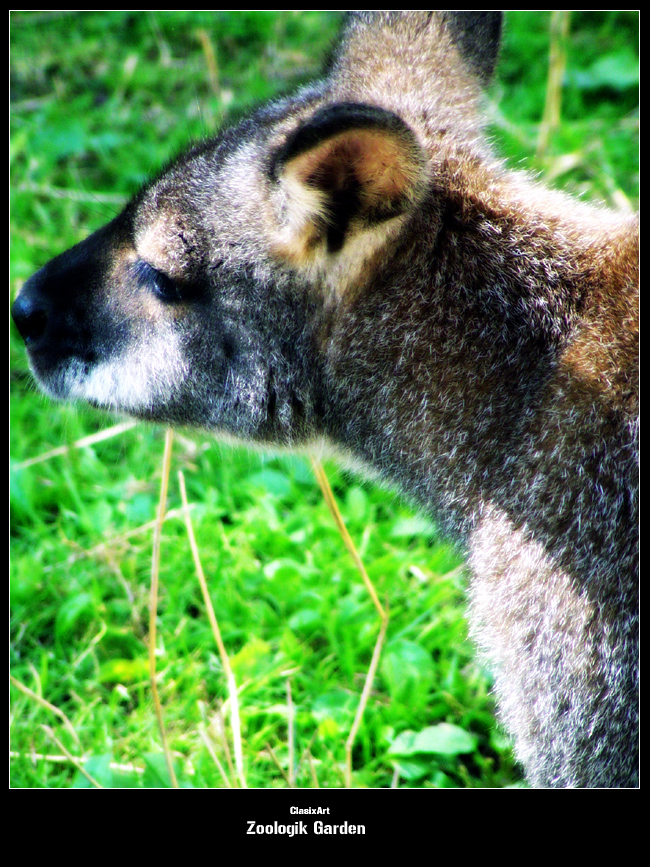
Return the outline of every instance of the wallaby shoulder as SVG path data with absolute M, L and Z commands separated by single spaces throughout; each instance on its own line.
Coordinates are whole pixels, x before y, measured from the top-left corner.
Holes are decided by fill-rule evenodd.
M 159 422 L 200 427 L 257 444 L 295 448 L 325 444 L 416 501 L 468 555 L 472 633 L 494 672 L 501 713 L 531 783 L 541 786 L 622 786 L 637 784 L 638 668 L 638 225 L 636 217 L 585 203 L 549 189 L 499 160 L 484 130 L 483 100 L 498 58 L 501 14 L 492 12 L 364 11 L 346 16 L 338 45 L 321 79 L 257 110 L 215 138 L 189 149 L 142 189 L 120 216 L 82 243 L 51 261 L 26 282 L 12 309 L 39 382 L 55 397 L 76 398 Z

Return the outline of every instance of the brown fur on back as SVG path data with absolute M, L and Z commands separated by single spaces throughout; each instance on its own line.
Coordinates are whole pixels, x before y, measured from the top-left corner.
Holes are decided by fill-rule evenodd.
M 531 783 L 540 786 L 632 786 L 637 784 L 638 654 L 638 231 L 636 218 L 578 202 L 503 167 L 482 131 L 481 99 L 497 60 L 501 20 L 496 12 L 359 12 L 347 18 L 329 70 L 320 81 L 259 110 L 218 137 L 190 149 L 141 191 L 118 218 L 45 266 L 25 284 L 13 311 L 39 381 L 53 396 L 78 398 L 152 420 L 203 427 L 259 443 L 296 447 L 322 440 L 402 490 L 466 550 L 472 573 L 469 590 L 472 633 L 494 672 L 500 712 Z

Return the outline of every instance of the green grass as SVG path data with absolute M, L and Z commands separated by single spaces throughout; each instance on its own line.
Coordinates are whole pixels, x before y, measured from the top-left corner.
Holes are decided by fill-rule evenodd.
M 113 438 L 23 467 L 22 462 L 112 425 L 115 420 L 86 408 L 56 404 L 36 392 L 19 338 L 11 333 L 11 662 L 13 677 L 66 714 L 79 740 L 54 713 L 12 686 L 11 786 L 64 788 L 84 781 L 47 729 L 105 785 L 159 785 L 167 782 L 147 675 L 148 600 L 154 520 L 160 482 L 163 430 L 141 425 Z M 11 14 L 12 298 L 33 270 L 108 220 L 146 177 L 194 137 L 213 133 L 228 116 L 316 74 L 338 26 L 334 13 L 42 12 Z M 329 515 L 307 459 L 234 450 L 198 434 L 175 438 L 168 508 L 180 507 L 176 470 L 183 469 L 204 571 L 238 684 L 247 782 L 250 787 L 285 787 L 288 770 L 288 681 L 294 710 L 296 785 L 341 788 L 344 780 L 344 746 L 379 630 L 378 617 Z M 398 498 L 328 465 L 327 470 L 345 519 L 382 601 L 387 600 L 391 613 L 386 646 L 353 754 L 355 787 L 389 786 L 398 760 L 401 786 L 484 787 L 514 785 L 521 779 L 504 737 L 495 729 L 489 677 L 474 657 L 463 617 L 464 574 L 461 557 Z M 511 163 L 544 172 L 553 184 L 592 198 L 635 205 L 638 195 L 637 14 L 626 12 L 573 13 L 562 121 L 542 158 L 533 158 L 545 96 L 549 14 L 510 12 L 494 100 L 491 134 Z M 166 729 L 182 786 L 217 787 L 225 783 L 200 734 L 203 730 L 226 769 L 221 707 L 227 696 L 222 668 L 205 613 L 183 522 L 173 517 L 164 526 L 158 618 L 158 672 Z M 421 733 L 417 751 L 411 750 L 408 732 Z

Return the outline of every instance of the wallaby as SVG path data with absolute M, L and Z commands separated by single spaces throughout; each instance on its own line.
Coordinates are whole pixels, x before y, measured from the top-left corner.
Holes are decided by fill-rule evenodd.
M 170 424 L 198 426 L 251 441 L 296 447 L 323 440 L 405 492 L 466 550 L 471 571 L 469 594 L 473 635 L 493 668 L 501 716 L 532 786 L 632 786 L 637 785 L 638 239 L 636 218 L 579 203 L 506 169 L 494 156 L 482 129 L 480 100 L 497 62 L 502 16 L 496 12 L 416 12 L 350 13 L 324 78 L 254 112 L 232 128 L 188 150 L 138 193 L 119 216 L 87 239 L 51 261 L 26 282 L 12 308 L 36 377 L 47 393 Z

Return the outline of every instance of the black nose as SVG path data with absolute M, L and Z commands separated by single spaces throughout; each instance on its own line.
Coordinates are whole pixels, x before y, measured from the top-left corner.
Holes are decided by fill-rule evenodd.
M 18 331 L 26 344 L 38 340 L 44 333 L 47 326 L 48 318 L 45 304 L 37 288 L 33 283 L 34 278 L 30 278 L 24 286 L 13 304 L 11 312 Z

